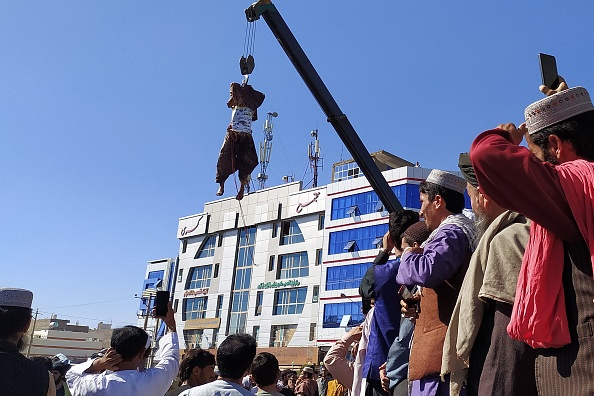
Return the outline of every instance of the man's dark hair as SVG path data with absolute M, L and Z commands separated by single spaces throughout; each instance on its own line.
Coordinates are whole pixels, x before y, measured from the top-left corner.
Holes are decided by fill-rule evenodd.
M 0 306 L 0 339 L 4 340 L 16 334 L 16 333 L 26 331 L 31 319 L 32 309 L 23 307 L 7 306 Z
M 430 182 L 424 181 L 419 184 L 419 189 L 420 193 L 427 194 L 429 202 L 432 202 L 438 194 L 440 195 L 445 202 L 447 210 L 455 214 L 462 213 L 465 205 L 464 195 L 458 192 L 441 186 Z
M 297 374 L 295 370 L 290 369 L 286 369 L 281 372 L 281 378 L 284 382 L 286 380 L 288 376 L 292 375 L 296 376 Z
M 281 379 L 283 380 L 290 374 L 292 370 L 288 369 L 286 369 L 281 372 Z
M 401 247 L 402 235 L 407 228 L 413 224 L 419 221 L 419 215 L 417 212 L 410 210 L 401 210 L 396 212 L 390 213 L 389 220 L 389 232 L 390 238 L 393 242 L 398 250 L 402 250 Z
M 277 358 L 273 354 L 266 352 L 260 352 L 254 359 L 252 363 L 250 372 L 256 383 L 260 387 L 271 385 L 277 382 L 279 371 L 279 364 Z
M 566 120 L 545 128 L 529 136 L 537 146 L 542 149 L 544 154 L 548 153 L 548 137 L 551 135 L 556 135 L 563 141 L 570 142 L 578 156 L 589 161 L 594 161 L 594 111 L 590 111 L 574 116 Z M 552 159 L 544 158 L 551 162 Z
M 251 364 L 256 353 L 256 342 L 255 338 L 247 334 L 234 334 L 229 336 L 222 342 L 217 350 L 216 359 L 220 374 L 222 378 L 238 379 L 242 378 L 244 374 Z
M 215 358 L 213 354 L 206 350 L 199 348 L 195 348 L 188 351 L 185 355 L 180 364 L 179 371 L 179 377 L 181 382 L 187 381 L 190 377 L 193 369 L 196 367 L 204 368 L 208 365 L 215 365 Z
M 29 358 L 31 359 L 30 360 L 34 362 L 38 363 L 44 366 L 47 370 L 48 371 L 52 371 L 53 365 L 52 360 L 50 357 L 44 356 L 34 356 Z
M 129 325 L 121 328 L 114 329 L 111 338 L 111 347 L 115 349 L 118 354 L 120 354 L 124 361 L 132 361 L 134 357 L 142 351 L 144 352 L 148 338 L 148 334 L 141 328 Z

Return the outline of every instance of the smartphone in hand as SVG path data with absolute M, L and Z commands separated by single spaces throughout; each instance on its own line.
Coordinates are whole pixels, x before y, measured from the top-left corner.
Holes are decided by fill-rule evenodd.
M 410 290 L 409 290 L 407 286 L 403 285 L 401 285 L 401 286 L 398 293 L 401 298 L 405 301 L 408 306 L 412 307 L 416 307 L 418 304 L 418 300 L 416 300 Z
M 168 304 L 170 299 L 170 295 L 169 291 L 157 291 L 156 295 L 155 306 L 155 316 L 162 317 L 166 316 L 168 309 Z
M 542 84 L 546 86 L 551 89 L 555 89 L 559 87 L 560 82 L 556 64 L 556 60 L 554 56 L 549 55 L 541 53 L 539 53 L 539 58 L 541 73 L 542 80 Z

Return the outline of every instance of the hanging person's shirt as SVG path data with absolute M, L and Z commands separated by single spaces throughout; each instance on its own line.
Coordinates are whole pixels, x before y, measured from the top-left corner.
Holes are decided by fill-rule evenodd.
M 250 108 L 246 107 L 234 107 L 232 113 L 232 117 L 230 127 L 230 129 L 236 132 L 252 133 L 251 126 L 252 122 L 253 112 Z

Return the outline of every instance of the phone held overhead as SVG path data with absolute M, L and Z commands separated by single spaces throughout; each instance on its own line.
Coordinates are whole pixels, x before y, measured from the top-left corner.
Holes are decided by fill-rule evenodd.
M 557 69 L 556 61 L 555 57 L 544 53 L 539 53 L 539 58 L 542 80 L 542 84 L 551 89 L 555 89 L 559 87 L 560 81 Z

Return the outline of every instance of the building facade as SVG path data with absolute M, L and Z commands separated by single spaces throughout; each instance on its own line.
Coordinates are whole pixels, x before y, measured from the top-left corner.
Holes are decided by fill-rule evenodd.
M 174 284 L 174 276 L 176 272 L 177 259 L 171 258 L 166 258 L 157 260 L 149 261 L 146 268 L 145 278 L 143 281 L 141 293 L 135 296 L 140 299 L 139 307 L 137 313 L 137 326 L 143 328 L 152 336 L 154 340 L 165 334 L 166 328 L 163 322 L 153 317 L 152 312 L 157 290 L 163 290 L 173 292 Z
M 60 319 L 55 316 L 49 319 L 40 319 L 35 321 L 35 326 L 30 328 L 31 334 L 31 342 L 26 351 L 28 356 L 44 356 L 51 357 L 59 353 L 66 355 L 73 363 L 79 363 L 84 361 L 93 354 L 109 346 L 112 331 L 111 324 L 100 322 L 96 329 L 91 329 L 87 326 L 71 325 L 69 320 Z
M 240 201 L 230 197 L 204 204 L 204 212 L 179 219 L 178 235 L 180 242 L 179 262 L 174 288 L 174 304 L 182 348 L 202 347 L 213 349 L 229 334 L 248 333 L 255 336 L 260 350 L 272 349 L 282 364 L 301 364 L 319 360 L 316 346 L 319 290 L 321 271 L 326 188 L 302 189 L 299 181 L 253 192 Z

